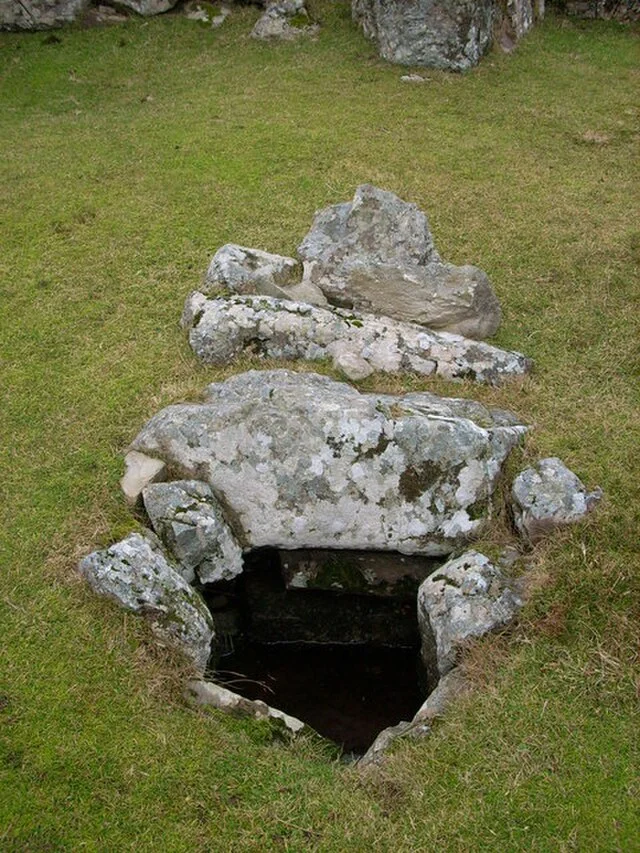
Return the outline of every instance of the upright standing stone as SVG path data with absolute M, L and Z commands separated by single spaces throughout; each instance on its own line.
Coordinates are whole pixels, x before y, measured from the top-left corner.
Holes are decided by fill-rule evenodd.
M 464 71 L 476 65 L 491 44 L 495 10 L 494 0 L 352 0 L 353 19 L 360 24 L 366 36 L 376 41 L 381 56 L 391 62 L 406 65 L 422 66 L 455 71 Z

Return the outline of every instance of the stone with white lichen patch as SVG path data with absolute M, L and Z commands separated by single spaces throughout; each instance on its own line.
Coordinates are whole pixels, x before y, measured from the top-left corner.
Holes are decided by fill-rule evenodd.
M 167 560 L 156 537 L 150 533 L 143 535 L 132 533 L 123 540 L 103 550 L 91 553 L 80 562 L 79 570 L 96 592 L 114 601 L 127 610 L 146 617 L 155 636 L 162 642 L 181 651 L 194 665 L 199 672 L 203 672 L 209 659 L 214 631 L 211 615 L 200 597 Z
M 520 596 L 495 565 L 484 555 L 475 551 L 468 551 L 457 558 L 450 560 L 421 584 L 418 593 L 418 619 L 422 640 L 422 655 L 427 671 L 434 680 L 452 670 L 465 643 L 471 639 L 477 639 L 510 623 L 516 615 L 522 603 Z
M 192 582 L 197 574 L 201 583 L 210 583 L 231 580 L 243 571 L 242 551 L 219 506 L 208 485 L 196 480 L 187 480 L 149 485 L 143 492 L 144 505 L 155 531 L 175 558 L 185 579 Z
M 491 512 L 491 497 L 505 460 L 527 429 L 512 415 L 487 409 L 471 401 L 442 398 L 426 393 L 400 395 L 362 394 L 352 387 L 315 374 L 276 370 L 247 372 L 208 387 L 205 402 L 173 405 L 154 415 L 132 443 L 132 449 L 163 459 L 178 476 L 206 481 L 223 503 L 229 520 L 242 535 L 247 547 L 379 549 L 429 555 L 446 555 L 483 531 Z
M 375 371 L 390 373 L 406 372 L 421 376 L 437 375 L 448 379 L 467 378 L 492 384 L 528 373 L 533 363 L 521 353 L 506 351 L 485 343 L 444 332 L 434 332 L 417 325 L 377 316 L 331 307 L 322 308 L 285 300 L 251 296 L 210 299 L 198 291 L 188 297 L 183 313 L 183 326 L 188 330 L 190 345 L 200 360 L 206 363 L 222 365 L 247 352 L 273 359 L 316 361 L 327 358 L 350 379 L 359 381 Z
M 512 504 L 515 524 L 519 532 L 527 539 L 534 543 L 557 528 L 580 520 L 586 516 L 602 497 L 602 491 L 599 487 L 589 494 L 581 480 L 556 457 L 550 457 L 539 461 L 535 467 L 529 468 L 519 474 L 514 481 L 512 489 Z

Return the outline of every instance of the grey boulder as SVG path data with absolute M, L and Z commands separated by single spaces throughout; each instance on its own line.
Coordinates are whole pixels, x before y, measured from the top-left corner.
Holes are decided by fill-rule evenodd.
M 586 516 L 602 497 L 602 490 L 598 488 L 589 494 L 580 479 L 557 458 L 551 457 L 539 461 L 535 467 L 529 468 L 519 474 L 514 481 L 512 488 L 512 503 L 515 525 L 522 536 L 532 542 L 539 540 L 557 528 L 580 520 Z
M 126 7 L 143 16 L 152 16 L 164 13 L 172 8 L 176 5 L 177 0 L 118 0 L 118 5 Z
M 409 372 L 420 376 L 437 375 L 448 379 L 467 378 L 496 385 L 505 380 L 526 374 L 531 368 L 532 362 L 520 353 L 501 350 L 488 344 L 449 333 L 434 332 L 414 324 L 333 307 L 320 308 L 305 304 L 263 297 L 238 297 L 211 299 L 195 291 L 188 297 L 183 314 L 183 326 L 188 330 L 191 347 L 203 363 L 225 365 L 246 352 L 273 359 L 314 361 L 328 359 L 351 380 L 360 380 L 376 371 L 388 373 Z
M 142 535 L 133 532 L 128 537 L 104 550 L 91 553 L 80 562 L 79 571 L 98 594 L 110 598 L 127 610 L 146 617 L 154 634 L 161 643 L 178 649 L 190 660 L 199 672 L 204 672 L 210 654 L 214 631 L 211 615 L 200 597 L 167 560 L 154 534 Z
M 60 27 L 74 21 L 88 8 L 90 0 L 1 0 L 0 5 L 0 29 L 19 30 L 41 30 Z
M 491 44 L 496 8 L 493 0 L 352 0 L 352 16 L 362 28 L 366 36 L 375 41 L 382 58 L 397 64 L 420 66 L 456 71 L 464 71 L 476 65 Z
M 228 519 L 248 547 L 377 549 L 432 555 L 447 554 L 483 531 L 491 512 L 491 497 L 504 461 L 527 429 L 513 416 L 484 408 L 481 404 L 418 393 L 404 396 L 361 394 L 354 387 L 314 374 L 276 370 L 247 372 L 208 387 L 205 402 L 169 406 L 153 417 L 134 440 L 131 448 L 163 459 L 178 476 L 206 481 L 224 504 Z
M 523 602 L 517 592 L 485 555 L 475 551 L 468 551 L 461 556 L 451 560 L 422 583 L 418 592 L 418 620 L 422 641 L 422 658 L 428 673 L 433 680 L 447 674 L 456 664 L 459 654 L 466 642 L 506 626 L 513 620 Z
M 283 40 L 292 40 L 304 35 L 311 35 L 317 32 L 318 27 L 310 23 L 309 16 L 302 0 L 275 0 L 275 2 L 267 2 L 265 11 L 256 23 L 251 33 L 251 37 L 260 40 L 278 39 Z
M 457 267 L 443 262 L 435 248 L 426 215 L 414 204 L 406 203 L 392 193 L 369 185 L 358 186 L 352 202 L 339 204 L 317 212 L 311 229 L 297 250 L 305 263 L 305 280 L 318 287 L 332 304 L 382 315 L 478 339 L 489 337 L 495 333 L 501 321 L 500 307 L 487 275 L 474 266 Z
M 231 580 L 243 571 L 242 551 L 219 506 L 208 485 L 195 479 L 148 485 L 143 492 L 144 505 L 156 533 L 176 560 L 185 579 L 191 583 L 197 575 L 201 583 Z
M 206 273 L 201 292 L 208 294 L 218 292 L 222 287 L 235 294 L 246 295 L 262 295 L 326 306 L 327 301 L 321 291 L 310 283 L 301 282 L 302 270 L 300 262 L 292 258 L 232 244 L 225 244 L 215 254 Z

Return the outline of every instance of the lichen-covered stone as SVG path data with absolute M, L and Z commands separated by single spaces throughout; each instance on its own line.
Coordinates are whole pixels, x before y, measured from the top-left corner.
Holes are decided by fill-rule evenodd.
M 200 291 L 207 294 L 218 291 L 222 288 L 240 295 L 261 295 L 304 302 L 317 305 L 326 305 L 327 301 L 321 290 L 308 282 L 302 282 L 302 268 L 300 262 L 292 258 L 232 244 L 225 244 L 215 254 L 210 264 Z
M 422 640 L 422 658 L 428 673 L 433 680 L 448 673 L 455 666 L 459 653 L 468 640 L 478 638 L 505 626 L 514 619 L 522 603 L 521 599 L 496 566 L 484 555 L 475 551 L 468 551 L 461 556 L 449 561 L 421 584 L 418 594 L 418 619 Z
M 127 610 L 146 617 L 154 634 L 162 643 L 178 649 L 191 661 L 199 672 L 203 672 L 209 659 L 214 632 L 211 615 L 200 597 L 167 560 L 154 534 L 141 535 L 133 532 L 123 540 L 106 549 L 89 554 L 79 563 L 79 570 L 96 592 L 115 601 Z
M 463 71 L 475 66 L 491 44 L 496 7 L 493 0 L 352 0 L 353 19 L 361 26 L 366 36 L 374 40 L 382 57 L 391 62 L 405 65 L 422 66 L 455 71 Z
M 149 485 L 143 492 L 144 505 L 155 531 L 175 558 L 185 579 L 190 582 L 197 576 L 202 584 L 230 580 L 243 571 L 242 551 L 211 490 L 207 484 L 196 480 L 187 480 Z
M 188 330 L 190 343 L 198 358 L 205 363 L 223 365 L 246 352 L 274 359 L 314 361 L 327 358 L 350 379 L 359 380 L 376 371 L 391 373 L 407 372 L 423 376 L 438 375 L 448 379 L 467 378 L 492 384 L 527 373 L 533 364 L 524 355 L 499 349 L 488 344 L 445 332 L 434 332 L 417 325 L 333 307 L 323 308 L 265 297 L 238 297 L 211 299 L 195 291 L 188 297 L 183 314 L 183 325 Z
M 519 532 L 529 541 L 534 542 L 544 537 L 557 528 L 581 520 L 595 506 L 602 496 L 602 490 L 598 488 L 589 494 L 581 481 L 560 459 L 554 457 L 540 460 L 535 467 L 526 469 L 517 476 L 512 487 L 512 504 L 515 524 Z
M 0 29 L 19 30 L 42 30 L 59 27 L 73 22 L 86 10 L 89 5 L 90 0 L 0 0 Z
M 256 23 L 251 33 L 251 37 L 260 40 L 278 39 L 283 40 L 292 40 L 304 35 L 311 35 L 317 32 L 318 26 L 311 24 L 307 11 L 302 0 L 272 0 L 266 4 L 265 11 Z
M 317 212 L 311 229 L 297 250 L 305 263 L 305 280 L 317 286 L 332 304 L 394 318 L 479 339 L 495 334 L 501 319 L 500 306 L 487 276 L 482 270 L 472 266 L 457 267 L 442 261 L 435 248 L 426 216 L 416 205 L 404 202 L 394 194 L 369 185 L 362 185 L 357 189 L 352 202 L 339 204 Z
M 491 496 L 504 461 L 526 430 L 512 415 L 491 411 L 476 403 L 417 393 L 403 396 L 362 394 L 352 387 L 315 374 L 278 370 L 248 372 L 209 386 L 204 403 L 173 405 L 154 415 L 133 442 L 131 448 L 163 459 L 178 476 L 206 481 L 221 500 L 234 530 L 242 531 L 247 547 L 372 549 L 436 555 L 447 554 L 483 531 L 489 515 Z

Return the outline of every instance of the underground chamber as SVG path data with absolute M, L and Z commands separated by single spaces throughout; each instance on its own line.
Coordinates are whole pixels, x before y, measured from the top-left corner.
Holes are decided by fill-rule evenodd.
M 323 737 L 337 744 L 345 753 L 363 754 L 383 729 L 412 718 L 433 687 L 422 664 L 415 597 L 421 581 L 436 570 L 442 561 L 387 552 L 329 551 L 282 551 L 265 547 L 244 554 L 244 570 L 235 580 L 204 585 L 201 592 L 214 620 L 217 640 L 209 663 L 208 678 L 248 699 L 261 701 L 301 720 Z

